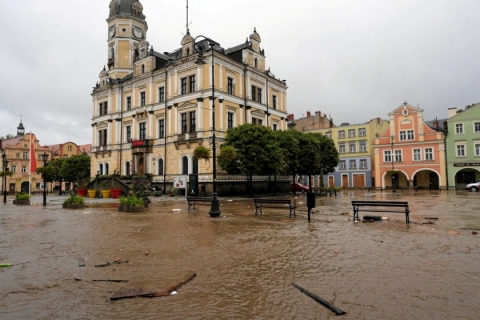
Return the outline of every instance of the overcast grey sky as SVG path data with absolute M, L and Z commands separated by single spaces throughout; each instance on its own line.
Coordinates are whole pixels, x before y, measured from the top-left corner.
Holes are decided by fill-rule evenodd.
M 406 101 L 425 110 L 426 119 L 445 118 L 449 107 L 463 108 L 469 104 L 480 102 L 480 0 L 307 0 L 301 1 L 247 0 L 241 1 L 189 0 L 189 26 L 192 36 L 203 35 L 218 41 L 225 49 L 243 43 L 256 26 L 267 56 L 267 65 L 278 79 L 286 79 L 288 86 L 288 111 L 298 118 L 310 111 L 321 111 L 333 117 L 335 124 L 365 122 L 375 117 L 388 118 L 387 113 Z M 1 0 L 0 26 L 3 30 L 0 57 L 2 68 L 0 75 L 0 135 L 15 134 L 21 115 L 27 132 L 34 132 L 42 145 L 72 141 L 79 144 L 91 143 L 91 92 L 107 59 L 107 22 L 110 0 Z M 141 0 L 149 27 L 147 39 L 157 52 L 172 51 L 178 47 L 186 29 L 186 1 Z

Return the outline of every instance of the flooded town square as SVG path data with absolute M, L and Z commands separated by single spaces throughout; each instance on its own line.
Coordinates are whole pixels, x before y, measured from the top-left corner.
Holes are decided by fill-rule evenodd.
M 66 196 L 49 195 L 47 207 L 42 206 L 42 197 L 34 196 L 30 206 L 13 205 L 11 197 L 6 204 L 0 204 L 0 263 L 13 263 L 11 267 L 0 268 L 0 319 L 332 319 L 337 317 L 333 312 L 294 287 L 293 282 L 347 312 L 342 319 L 478 319 L 480 312 L 480 233 L 480 193 L 461 191 L 407 191 L 395 193 L 376 191 L 342 191 L 335 197 L 318 196 L 311 222 L 307 221 L 306 199 L 304 195 L 297 195 L 297 218 L 288 218 L 288 209 L 266 209 L 264 216 L 256 216 L 252 198 L 221 198 L 221 218 L 209 218 L 209 206 L 198 206 L 196 212 L 188 212 L 185 197 L 156 197 L 144 213 L 119 213 L 116 199 L 86 199 L 87 208 L 74 210 L 62 209 L 62 203 Z M 411 223 L 407 226 L 404 213 L 373 213 L 390 219 L 377 222 L 352 222 L 352 200 L 374 200 L 409 201 Z M 145 291 L 162 292 L 196 275 L 170 295 L 161 297 L 141 297 L 111 301 L 110 297 L 123 290 L 141 288 Z M 93 280 L 128 280 L 128 282 L 97 281 Z

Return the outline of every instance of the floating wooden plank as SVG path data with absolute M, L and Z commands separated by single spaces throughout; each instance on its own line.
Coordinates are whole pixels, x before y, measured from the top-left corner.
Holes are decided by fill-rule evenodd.
M 121 288 L 119 291 L 112 296 L 110 298 L 111 301 L 122 299 L 137 297 L 153 297 L 159 292 L 151 291 L 144 291 L 142 288 L 128 289 Z
M 95 281 L 100 282 L 98 281 L 111 282 L 129 282 L 129 280 L 117 279 L 94 279 L 90 281 Z M 75 281 L 85 281 L 82 279 L 78 278 L 74 278 Z M 84 280 L 87 281 L 89 280 Z
M 337 315 L 342 315 L 346 314 L 346 312 L 338 308 L 329 302 L 318 296 L 301 287 L 294 283 L 292 283 L 293 286 L 305 294 L 313 299 L 326 307 L 332 311 Z

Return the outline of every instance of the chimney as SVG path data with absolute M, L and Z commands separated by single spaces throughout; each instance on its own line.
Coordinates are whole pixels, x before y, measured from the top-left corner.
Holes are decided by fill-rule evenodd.
M 311 112 L 309 111 L 307 111 L 307 116 L 308 118 L 311 117 Z
M 294 114 L 288 114 L 287 117 L 287 121 L 293 121 L 294 119 Z
M 455 107 L 451 108 L 448 108 L 448 118 L 450 118 L 456 115 L 457 113 L 457 108 Z

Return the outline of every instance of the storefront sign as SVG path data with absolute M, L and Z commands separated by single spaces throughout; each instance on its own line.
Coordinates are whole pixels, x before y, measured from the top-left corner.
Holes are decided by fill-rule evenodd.
M 470 163 L 456 163 L 455 162 L 454 167 L 467 167 L 476 166 L 480 166 L 480 162 L 474 162 Z

